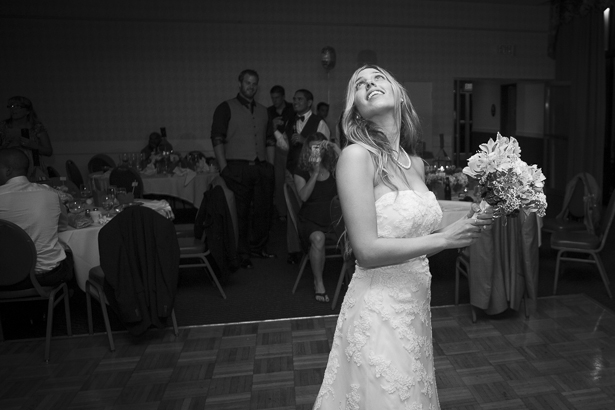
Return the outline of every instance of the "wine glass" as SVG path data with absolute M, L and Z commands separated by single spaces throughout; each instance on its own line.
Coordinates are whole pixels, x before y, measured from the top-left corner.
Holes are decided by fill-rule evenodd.
M 114 204 L 114 196 L 110 194 L 106 193 L 102 198 L 101 205 L 105 211 L 109 211 L 113 208 Z
M 80 193 L 82 198 L 84 199 L 91 198 L 92 196 L 92 191 L 90 188 L 87 184 L 81 184 L 80 187 Z
M 81 212 L 85 209 L 82 204 L 81 201 L 72 201 L 68 202 L 67 206 L 71 214 L 72 213 L 77 214 Z

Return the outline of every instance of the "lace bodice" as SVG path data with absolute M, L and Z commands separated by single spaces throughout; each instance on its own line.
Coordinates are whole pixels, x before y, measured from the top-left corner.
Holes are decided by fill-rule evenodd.
M 376 202 L 378 236 L 391 238 L 412 237 L 418 237 L 430 234 L 438 225 L 442 217 L 442 212 L 440 207 L 433 192 L 429 191 L 423 193 L 411 190 L 389 192 L 380 197 Z

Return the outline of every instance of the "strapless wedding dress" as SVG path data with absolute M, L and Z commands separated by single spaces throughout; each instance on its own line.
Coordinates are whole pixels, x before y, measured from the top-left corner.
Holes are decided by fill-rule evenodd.
M 342 305 L 322 385 L 313 409 L 353 409 L 396 409 L 429 410 L 440 409 L 434 372 L 430 299 L 431 276 L 427 256 L 420 256 L 400 264 L 368 269 L 357 266 Z M 376 200 L 378 236 L 390 238 L 420 237 L 430 234 L 438 225 L 442 217 L 441 209 L 433 193 L 429 191 L 424 193 L 408 190 L 388 193 Z

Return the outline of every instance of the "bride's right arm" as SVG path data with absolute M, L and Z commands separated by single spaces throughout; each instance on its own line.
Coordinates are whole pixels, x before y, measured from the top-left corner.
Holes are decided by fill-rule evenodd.
M 479 228 L 470 220 L 455 222 L 456 227 L 442 232 L 416 238 L 379 238 L 377 232 L 377 223 L 374 188 L 374 182 L 375 168 L 368 151 L 359 145 L 354 144 L 345 148 L 342 153 L 338 162 L 336 175 L 338 191 L 344 219 L 353 252 L 360 266 L 367 268 L 401 263 L 409 259 L 424 255 L 436 253 L 444 249 L 467 246 L 471 244 L 479 234 Z

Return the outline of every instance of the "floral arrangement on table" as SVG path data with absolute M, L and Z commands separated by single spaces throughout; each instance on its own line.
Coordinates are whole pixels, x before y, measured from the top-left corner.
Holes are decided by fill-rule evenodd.
M 450 181 L 452 188 L 453 191 L 460 191 L 466 187 L 468 183 L 468 179 L 466 175 L 462 172 L 456 172 L 450 177 Z
M 447 176 L 445 172 L 440 170 L 435 170 L 433 171 L 427 171 L 425 177 L 425 183 L 427 186 L 431 186 L 435 184 L 439 183 L 443 184 L 445 181 Z
M 525 213 L 536 212 L 538 216 L 545 216 L 547 206 L 546 197 L 543 191 L 545 177 L 540 169 L 535 165 L 529 165 L 520 159 L 521 150 L 517 141 L 514 137 L 503 137 L 498 131 L 496 140 L 491 139 L 486 143 L 480 145 L 480 150 L 468 160 L 468 166 L 463 169 L 463 173 L 478 180 L 481 199 L 481 210 L 487 209 L 487 205 L 493 207 L 495 218 L 505 216 L 516 216 L 522 209 Z

